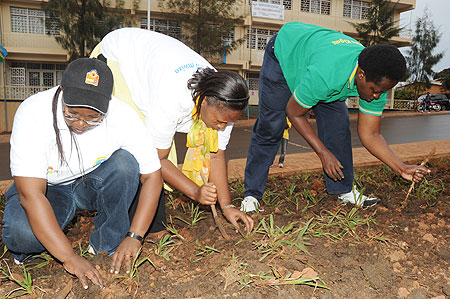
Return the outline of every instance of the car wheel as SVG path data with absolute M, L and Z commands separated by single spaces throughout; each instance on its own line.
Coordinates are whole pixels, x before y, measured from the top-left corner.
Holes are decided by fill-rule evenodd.
M 425 109 L 425 105 L 422 103 L 421 103 L 416 107 L 418 108 L 416 108 L 418 112 L 422 112 L 423 113 Z
M 441 111 L 442 107 L 440 104 L 435 104 L 433 107 L 433 109 L 437 112 Z

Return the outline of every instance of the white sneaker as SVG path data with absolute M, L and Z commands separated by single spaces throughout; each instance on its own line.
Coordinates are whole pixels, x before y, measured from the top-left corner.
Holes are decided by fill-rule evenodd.
M 357 190 L 355 186 L 353 186 L 351 191 L 347 193 L 341 194 L 339 195 L 338 199 L 338 203 L 346 204 L 349 203 L 357 205 L 355 206 L 363 207 L 365 208 L 370 207 L 376 204 L 380 201 L 380 199 L 375 197 L 369 197 L 364 195 Z
M 241 203 L 241 207 L 240 210 L 247 213 L 252 212 L 261 211 L 261 209 L 259 209 L 259 205 L 260 206 L 258 201 L 255 197 L 251 196 L 246 196 Z
M 20 261 L 15 258 L 14 259 L 14 263 L 17 265 L 22 265 L 25 263 L 22 261 Z
M 89 253 L 95 256 L 96 254 L 96 253 L 93 247 L 89 244 L 87 251 Z

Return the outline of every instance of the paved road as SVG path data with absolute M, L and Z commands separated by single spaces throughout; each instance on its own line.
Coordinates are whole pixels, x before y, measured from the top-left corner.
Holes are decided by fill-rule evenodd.
M 450 139 L 450 114 L 437 114 L 412 117 L 399 117 L 383 118 L 381 122 L 381 130 L 383 135 L 389 144 L 396 144 L 438 140 Z M 248 150 L 251 133 L 251 127 L 235 127 L 233 131 L 227 151 L 227 160 L 231 159 L 246 158 Z M 290 139 L 287 152 L 289 154 L 313 151 L 300 135 L 293 129 L 290 132 Z M 0 180 L 10 179 L 9 162 L 9 144 L 0 143 Z M 178 150 L 178 158 L 180 162 L 184 159 L 185 151 L 186 134 L 177 134 L 175 139 Z M 356 121 L 351 121 L 352 143 L 352 147 L 362 147 L 361 143 L 357 134 L 356 125 Z M 314 130 L 316 123 L 312 123 Z
M 438 140 L 450 139 L 450 114 L 440 115 L 436 114 L 431 116 L 427 115 L 414 117 L 397 117 L 383 118 L 381 122 L 381 131 L 388 144 L 396 144 Z M 238 127 L 233 129 L 232 135 L 227 150 L 227 160 L 242 158 L 246 158 L 247 156 L 251 133 L 251 127 Z M 287 154 L 306 152 L 312 152 L 311 148 L 303 138 L 295 129 L 290 129 L 290 137 Z M 178 158 L 181 162 L 185 154 L 185 134 L 177 134 L 176 139 L 176 144 L 178 148 Z M 351 121 L 352 143 L 352 147 L 363 147 L 357 134 L 356 121 Z M 313 121 L 312 126 L 316 131 L 316 125 Z

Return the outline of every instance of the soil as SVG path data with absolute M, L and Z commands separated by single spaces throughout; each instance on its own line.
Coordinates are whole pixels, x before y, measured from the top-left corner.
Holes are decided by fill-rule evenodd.
M 32 279 L 32 294 L 22 297 L 66 298 L 325 298 L 450 298 L 450 158 L 435 160 L 429 166 L 432 172 L 425 181 L 416 185 L 405 205 L 405 198 L 410 184 L 385 167 L 355 169 L 355 181 L 364 186 L 364 192 L 383 198 L 378 205 L 365 209 L 338 204 L 335 196 L 326 193 L 322 174 L 299 174 L 294 176 L 269 178 L 263 204 L 263 211 L 252 215 L 257 228 L 253 234 L 243 237 L 219 214 L 231 239 L 225 240 L 215 226 L 208 207 L 199 206 L 203 219 L 191 226 L 179 218 L 189 222 L 191 201 L 177 192 L 167 196 L 167 214 L 169 221 L 182 237 L 172 236 L 165 241 L 174 241 L 162 247 L 162 253 L 158 254 L 158 240 L 147 237 L 137 262 L 141 262 L 132 278 L 117 277 L 108 273 L 110 258 L 102 253 L 94 257 L 86 256 L 100 271 L 106 284 L 104 291 L 93 284 L 85 291 L 79 282 L 64 270 L 60 263 L 52 259 L 46 264 L 41 257 L 24 264 Z M 66 232 L 76 251 L 87 247 L 89 234 L 93 226 L 93 214 L 81 211 Z M 9 267 L 14 278 L 23 280 L 23 267 L 15 265 L 10 254 L 6 252 L 3 257 L 2 266 L 4 271 Z M 235 204 L 239 205 L 244 189 L 242 181 L 237 180 L 230 184 Z M 0 286 L 0 296 L 5 296 L 19 286 L 3 276 Z M 167 250 L 166 259 L 162 257 Z

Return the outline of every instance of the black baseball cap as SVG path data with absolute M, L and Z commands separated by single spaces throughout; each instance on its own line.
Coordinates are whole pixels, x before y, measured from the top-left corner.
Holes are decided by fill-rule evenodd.
M 70 63 L 63 75 L 61 85 L 63 88 L 63 99 L 66 106 L 73 107 L 83 107 L 93 109 L 104 114 L 107 113 L 110 100 L 113 88 L 113 75 L 106 63 L 97 59 L 87 58 L 80 58 Z

